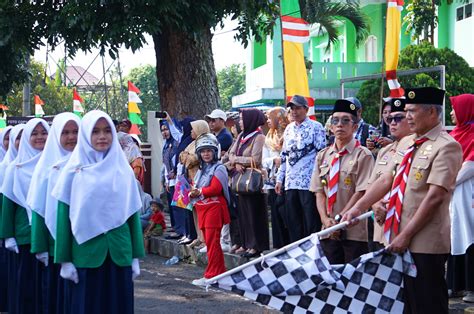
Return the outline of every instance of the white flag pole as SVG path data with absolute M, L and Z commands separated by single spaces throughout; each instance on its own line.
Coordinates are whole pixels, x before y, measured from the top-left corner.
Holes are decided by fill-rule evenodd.
M 348 220 L 343 222 L 301 239 L 295 242 L 289 244 L 281 248 L 259 257 L 246 263 L 214 277 L 210 278 L 205 281 L 204 285 L 210 285 L 216 282 L 220 279 L 224 277 L 238 272 L 249 266 L 262 262 L 266 258 L 270 258 L 279 255 L 308 240 L 316 235 L 320 237 L 328 235 L 338 230 L 346 228 L 349 224 Z M 372 215 L 374 211 L 369 211 L 351 220 L 352 223 L 357 220 L 360 221 L 366 219 Z

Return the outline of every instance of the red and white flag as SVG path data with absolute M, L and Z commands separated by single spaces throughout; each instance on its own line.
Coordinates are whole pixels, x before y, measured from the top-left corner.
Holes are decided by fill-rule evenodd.
M 73 89 L 73 112 L 76 113 L 80 113 L 80 114 L 84 113 L 84 109 L 82 105 L 83 101 L 83 100 L 79 94 L 77 93 L 76 89 Z
M 45 103 L 44 102 L 39 96 L 40 95 L 34 95 L 35 112 L 35 116 L 38 117 L 42 117 L 45 113 L 43 110 L 42 105 L 43 107 Z
M 283 40 L 291 42 L 302 43 L 308 42 L 310 39 L 309 24 L 302 18 L 287 16 L 281 16 L 282 24 L 282 28 Z

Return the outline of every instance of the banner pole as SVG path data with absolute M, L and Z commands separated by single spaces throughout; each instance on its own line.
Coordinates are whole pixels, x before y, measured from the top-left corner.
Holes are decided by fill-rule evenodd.
M 346 228 L 349 224 L 348 220 L 316 233 L 310 235 L 295 242 L 289 244 L 281 248 L 267 254 L 259 257 L 235 268 L 234 268 L 214 277 L 210 278 L 205 281 L 204 285 L 210 285 L 216 282 L 220 279 L 226 276 L 231 275 L 240 271 L 249 266 L 259 263 L 266 258 L 270 258 L 279 255 L 300 244 L 310 239 L 315 235 L 320 237 L 325 236 L 331 233 L 341 229 Z M 369 211 L 351 220 L 353 222 L 357 220 L 360 221 L 366 219 L 372 215 L 374 211 Z

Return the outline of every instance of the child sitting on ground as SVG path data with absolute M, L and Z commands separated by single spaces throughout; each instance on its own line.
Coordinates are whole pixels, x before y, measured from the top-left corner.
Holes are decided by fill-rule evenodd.
M 162 202 L 159 198 L 154 198 L 150 203 L 152 214 L 150 218 L 149 222 L 144 232 L 144 244 L 146 252 L 149 253 L 150 247 L 150 238 L 154 236 L 161 236 L 166 228 L 165 218 L 163 212 L 164 206 Z

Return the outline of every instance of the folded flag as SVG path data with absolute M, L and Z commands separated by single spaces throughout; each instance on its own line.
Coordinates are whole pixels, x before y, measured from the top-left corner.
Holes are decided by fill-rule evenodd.
M 416 277 L 416 268 L 409 252 L 402 255 L 388 253 L 383 250 L 366 254 L 345 265 L 330 265 L 322 249 L 316 234 L 308 240 L 274 257 L 266 258 L 259 264 L 250 265 L 242 270 L 219 279 L 213 284 L 217 287 L 234 292 L 250 299 L 286 313 L 305 313 L 310 312 L 321 313 L 402 313 L 404 305 L 403 300 L 403 275 Z

